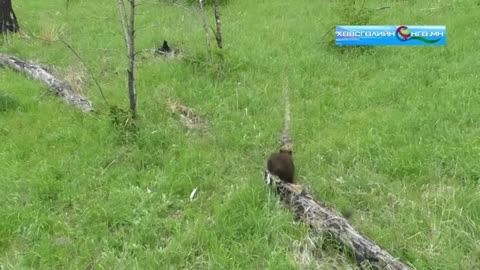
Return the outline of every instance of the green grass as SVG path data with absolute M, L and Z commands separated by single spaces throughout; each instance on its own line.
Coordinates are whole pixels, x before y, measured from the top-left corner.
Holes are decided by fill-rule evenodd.
M 138 7 L 137 50 L 155 48 L 166 38 L 172 46 L 181 47 L 186 57 L 177 61 L 165 61 L 145 53 L 138 56 L 137 77 L 139 128 L 135 135 L 112 126 L 109 111 L 88 73 L 66 74 L 82 64 L 58 39 L 66 41 L 82 56 L 103 88 L 110 103 L 127 108 L 126 70 L 127 63 L 116 1 L 71 1 L 67 11 L 64 0 L 13 1 L 21 27 L 33 36 L 29 40 L 13 36 L 0 40 L 0 52 L 53 65 L 66 77 L 82 76 L 86 82 L 82 90 L 93 102 L 99 114 L 85 115 L 56 98 L 46 94 L 46 87 L 10 70 L 0 70 L 0 199 L 0 269 L 85 269 L 93 264 L 100 269 L 308 269 L 294 243 L 305 245 L 307 233 L 263 186 L 262 174 L 266 157 L 275 149 L 283 119 L 282 90 L 287 84 L 291 93 L 292 127 L 299 181 L 308 186 L 316 196 L 341 210 L 353 210 L 352 224 L 397 257 L 419 269 L 480 269 L 480 124 L 480 101 L 478 47 L 479 1 L 365 1 L 363 5 L 346 1 L 336 4 L 332 1 L 230 1 L 222 7 L 224 50 L 215 49 L 213 66 L 205 65 L 206 54 L 200 18 L 195 8 L 170 4 L 166 1 L 152 1 Z M 334 35 L 323 35 L 335 25 L 351 23 L 386 24 L 446 24 L 448 33 L 447 47 L 336 48 L 332 43 Z M 205 134 L 187 133 L 178 120 L 165 109 L 165 102 L 170 99 L 191 106 L 209 119 L 211 129 Z M 352 269 L 355 265 L 350 257 L 328 245 L 315 264 L 323 269 Z M 392 8 L 365 14 L 364 10 L 383 6 Z M 189 196 L 194 187 L 199 189 L 197 200 L 190 201 Z M 209 8 L 208 17 L 213 24 L 213 13 Z

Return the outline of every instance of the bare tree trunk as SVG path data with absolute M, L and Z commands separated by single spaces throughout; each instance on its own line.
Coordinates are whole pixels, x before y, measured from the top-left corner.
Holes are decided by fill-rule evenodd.
M 133 116 L 137 115 L 136 114 L 136 91 L 134 75 L 134 67 L 135 59 L 134 46 L 135 24 L 135 0 L 128 0 L 130 4 L 130 22 L 131 23 L 127 24 L 127 17 L 123 0 L 119 0 L 120 14 L 121 16 L 122 26 L 124 33 L 125 43 L 127 48 L 128 54 L 128 71 L 127 69 L 128 77 L 128 87 L 129 93 L 130 109 Z
M 0 33 L 12 32 L 16 32 L 19 30 L 19 26 L 17 20 L 17 18 L 13 10 L 11 0 L 0 0 Z
M 278 177 L 274 176 L 265 171 L 265 181 L 267 185 L 272 185 L 280 196 L 285 206 L 291 210 L 297 218 L 301 220 L 308 225 L 315 231 L 329 235 L 351 250 L 360 266 L 364 269 L 406 270 L 411 269 L 391 255 L 374 242 L 354 229 L 340 214 L 333 209 L 329 208 L 325 203 L 315 200 L 302 186 L 281 181 Z
M 222 29 L 220 15 L 219 4 L 219 0 L 214 0 L 214 10 L 215 14 L 216 30 L 216 39 L 218 48 L 222 49 Z
M 134 62 L 135 58 L 134 45 L 135 37 L 134 39 L 135 33 L 135 0 L 130 0 L 131 9 L 130 10 L 130 33 L 129 31 L 130 39 L 130 43 L 128 47 L 128 56 L 129 60 L 128 77 L 129 97 L 130 101 L 130 108 L 134 116 L 136 113 L 136 91 L 134 75 Z
M 211 52 L 210 37 L 208 31 L 207 21 L 206 19 L 204 7 L 203 2 L 203 0 L 199 0 L 200 11 L 201 13 L 203 26 L 205 33 L 206 37 L 207 55 L 207 59 L 209 63 L 211 63 L 212 55 L 211 57 Z

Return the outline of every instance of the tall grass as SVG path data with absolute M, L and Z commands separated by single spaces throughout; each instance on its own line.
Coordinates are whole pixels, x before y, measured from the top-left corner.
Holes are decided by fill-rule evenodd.
M 137 57 L 138 133 L 132 134 L 112 125 L 112 118 L 91 78 L 83 72 L 82 91 L 92 99 L 99 113 L 85 116 L 48 93 L 45 87 L 11 71 L 1 70 L 0 101 L 0 198 L 0 269 L 84 269 L 94 265 L 100 269 L 297 269 L 313 267 L 353 269 L 353 259 L 326 242 L 323 249 L 305 253 L 298 245 L 308 247 L 307 233 L 263 186 L 262 173 L 267 155 L 275 149 L 282 123 L 282 89 L 286 84 L 291 90 L 292 128 L 299 182 L 308 186 L 317 197 L 340 209 L 353 211 L 352 224 L 403 261 L 421 269 L 478 269 L 480 262 L 480 227 L 479 102 L 477 42 L 479 35 L 475 24 L 480 16 L 476 1 L 366 1 L 351 7 L 348 2 L 302 1 L 247 1 L 230 1 L 222 7 L 224 50 L 215 52 L 212 66 L 205 63 L 204 35 L 196 7 L 180 1 L 175 5 L 160 1 L 148 1 L 138 7 L 137 46 L 139 50 L 157 48 L 165 38 L 172 46 L 181 48 L 185 57 L 179 60 L 166 60 L 144 52 Z M 14 7 L 22 27 L 30 33 L 30 38 L 10 36 L 0 41 L 0 52 L 57 66 L 63 78 L 73 78 L 79 60 L 57 39 L 64 39 L 82 56 L 104 89 L 110 103 L 127 109 L 126 59 L 116 1 L 71 1 L 67 10 L 63 0 L 43 1 L 16 1 Z M 414 47 L 338 48 L 332 45 L 334 31 L 324 36 L 334 24 L 360 22 L 372 24 L 447 24 L 447 47 Z M 206 134 L 188 133 L 164 106 L 170 99 L 194 108 L 210 120 L 210 129 Z M 362 11 L 388 5 L 392 8 L 368 13 L 368 18 Z M 198 188 L 197 198 L 190 202 L 189 195 L 194 188 Z M 305 257 L 315 256 L 317 262 L 309 262 Z M 207 10 L 210 19 L 213 26 L 213 11 Z

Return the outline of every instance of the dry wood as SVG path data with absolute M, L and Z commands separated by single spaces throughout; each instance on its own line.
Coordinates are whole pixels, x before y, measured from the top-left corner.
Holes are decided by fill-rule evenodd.
M 205 32 L 206 38 L 207 53 L 207 57 L 208 63 L 211 63 L 212 55 L 211 51 L 210 38 L 208 30 L 207 22 L 204 9 L 203 0 L 199 0 L 200 13 L 201 13 L 203 27 Z
M 284 124 L 280 139 L 280 148 L 286 149 L 293 150 L 293 140 L 290 134 L 290 125 L 291 121 L 290 114 L 290 103 L 289 90 L 288 86 L 284 86 L 283 92 L 284 106 L 285 111 L 284 114 Z
M 322 202 L 316 201 L 311 194 L 299 185 L 287 183 L 282 181 L 277 177 L 270 174 L 266 170 L 265 175 L 265 181 L 267 185 L 272 185 L 280 196 L 285 206 L 293 212 L 297 218 L 301 220 L 317 232 L 326 234 L 332 237 L 351 250 L 360 266 L 365 269 L 407 270 L 411 269 L 395 258 L 374 242 L 353 228 L 339 213 Z
M 218 48 L 222 49 L 222 27 L 221 23 L 220 14 L 219 0 L 214 0 L 214 8 L 216 27 L 216 39 Z
M 63 99 L 71 105 L 80 108 L 82 112 L 94 112 L 91 101 L 75 93 L 71 85 L 58 79 L 44 68 L 39 65 L 30 64 L 23 60 L 11 56 L 0 54 L 0 65 L 9 67 L 19 72 L 22 72 L 27 74 L 32 78 L 40 81 L 48 85 L 51 91 L 52 92 Z

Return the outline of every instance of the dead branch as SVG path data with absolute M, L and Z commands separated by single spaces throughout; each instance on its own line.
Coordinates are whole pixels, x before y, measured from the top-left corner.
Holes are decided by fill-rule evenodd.
M 391 8 L 391 6 L 384 6 L 382 7 L 381 7 L 373 9 L 375 11 L 383 10 Z
M 290 125 L 291 121 L 290 114 L 290 101 L 289 90 L 288 86 L 284 86 L 283 95 L 285 112 L 284 113 L 284 124 L 280 139 L 280 148 L 286 148 L 292 150 L 293 150 L 293 140 L 290 133 Z
M 82 112 L 94 112 L 91 101 L 79 95 L 74 92 L 72 86 L 65 82 L 59 80 L 53 75 L 40 65 L 30 64 L 23 60 L 11 56 L 0 54 L 0 65 L 10 67 L 16 71 L 21 72 L 28 74 L 32 78 L 42 82 L 48 85 L 51 92 L 65 100 L 69 105 L 80 108 Z
M 299 220 L 301 220 L 315 231 L 321 233 L 325 233 L 338 241 L 353 252 L 356 260 L 363 269 L 372 269 L 401 270 L 407 270 L 411 269 L 395 258 L 374 242 L 354 229 L 341 214 L 330 208 L 324 203 L 315 200 L 312 195 L 301 186 L 296 184 L 292 184 L 281 181 L 278 177 L 272 175 L 265 171 L 265 183 L 274 187 L 286 207 L 292 211 Z
M 202 19 L 202 22 L 206 37 L 207 55 L 207 56 L 208 63 L 211 63 L 212 55 L 211 51 L 210 38 L 208 31 L 207 21 L 206 19 L 204 7 L 203 2 L 203 0 L 199 0 L 200 11 Z

